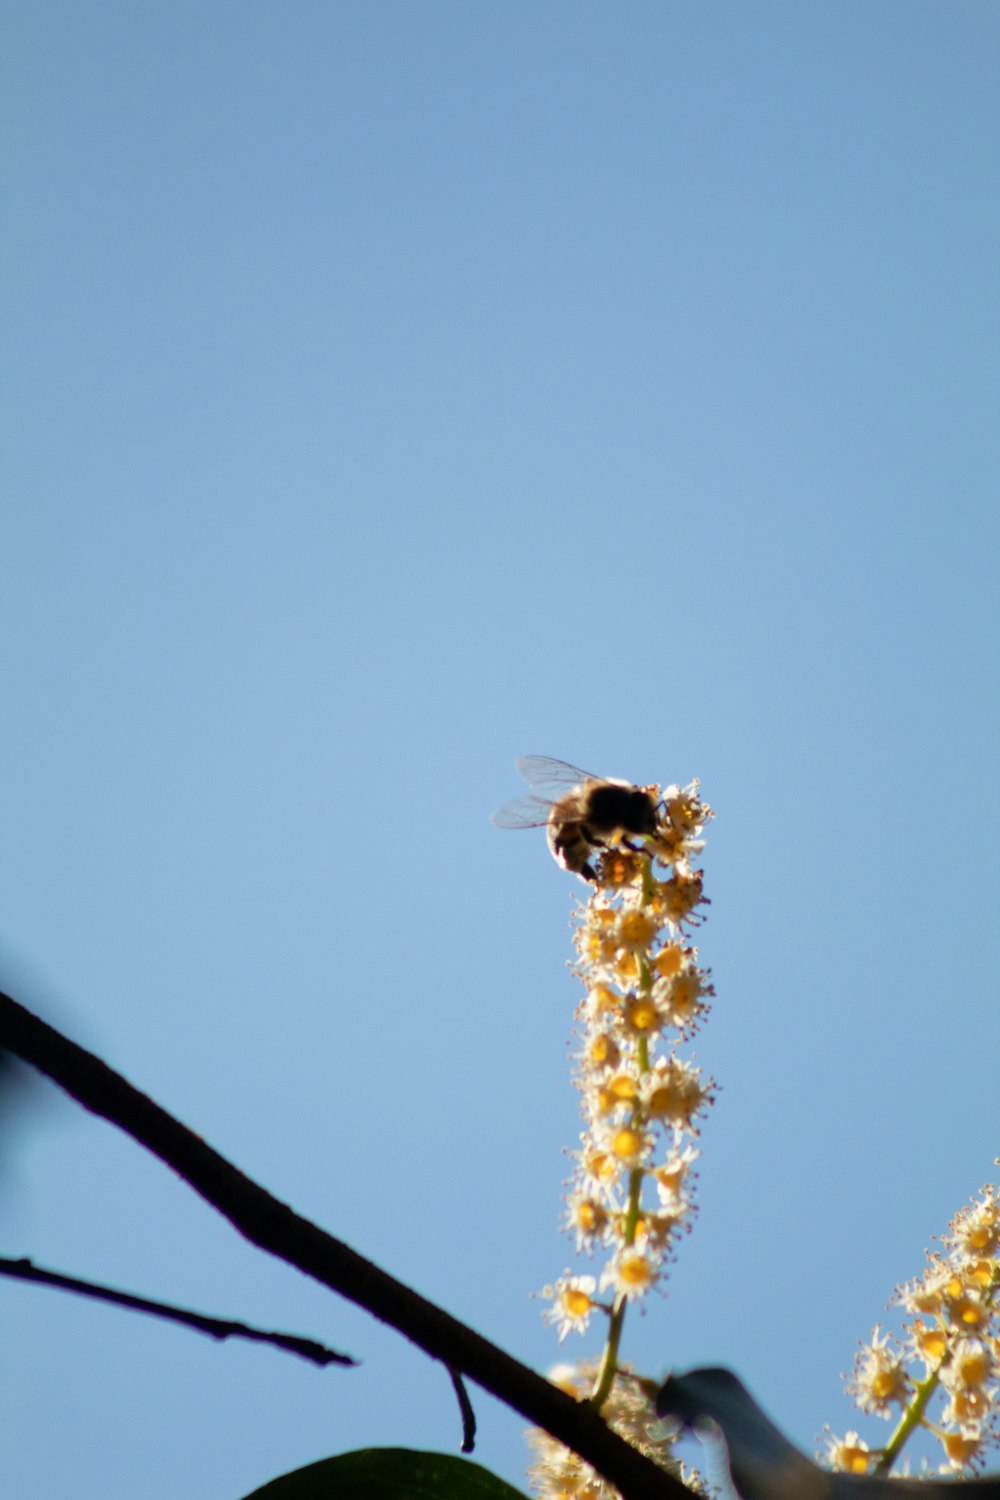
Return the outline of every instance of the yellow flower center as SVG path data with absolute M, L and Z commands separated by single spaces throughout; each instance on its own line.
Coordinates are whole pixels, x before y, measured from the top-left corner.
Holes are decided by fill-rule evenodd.
M 583 1317 L 589 1310 L 592 1304 L 589 1296 L 579 1288 L 569 1287 L 564 1290 L 562 1300 L 567 1313 L 574 1318 Z
M 958 1369 L 962 1382 L 967 1386 L 973 1387 L 981 1385 L 988 1377 L 990 1372 L 990 1362 L 983 1353 L 978 1352 L 961 1358 L 958 1364 Z
M 883 1401 L 890 1397 L 895 1391 L 897 1382 L 895 1371 L 884 1370 L 877 1373 L 870 1382 L 870 1388 L 873 1396 L 878 1400 Z
M 869 1465 L 869 1454 L 867 1450 L 858 1446 L 844 1444 L 838 1456 L 842 1470 L 850 1474 L 861 1475 L 867 1473 Z
M 648 1261 L 642 1256 L 638 1255 L 625 1256 L 619 1264 L 619 1277 L 623 1283 L 633 1288 L 648 1285 L 652 1278 L 651 1268 Z
M 607 1214 L 603 1206 L 591 1199 L 583 1199 L 576 1204 L 574 1216 L 577 1227 L 582 1231 L 589 1234 L 597 1231 L 602 1228 L 607 1219 Z
M 653 961 L 657 973 L 664 977 L 671 977 L 680 973 L 683 966 L 684 957 L 683 950 L 680 945 L 674 943 L 666 945 Z
M 626 1013 L 629 1024 L 634 1030 L 642 1032 L 656 1028 L 659 1020 L 659 1016 L 656 1006 L 649 995 L 640 995 L 633 998 L 626 1007 Z
M 619 925 L 618 934 L 620 945 L 630 949 L 648 948 L 656 935 L 657 927 L 643 910 L 629 910 L 622 914 Z
M 641 1134 L 629 1126 L 617 1132 L 612 1143 L 612 1148 L 616 1156 L 621 1160 L 626 1161 L 635 1157 L 641 1150 L 643 1142 Z
M 589 1175 L 598 1181 L 605 1182 L 613 1179 L 617 1176 L 618 1167 L 612 1156 L 606 1152 L 593 1152 L 587 1157 L 586 1168 Z
M 618 1100 L 631 1100 L 636 1096 L 637 1090 L 636 1080 L 630 1074 L 620 1074 L 611 1080 L 609 1087 L 611 1091 Z

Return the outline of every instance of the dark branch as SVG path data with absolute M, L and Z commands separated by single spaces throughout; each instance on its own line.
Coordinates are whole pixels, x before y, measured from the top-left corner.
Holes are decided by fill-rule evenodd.
M 234 1337 L 273 1345 L 324 1367 L 332 1363 L 351 1366 L 357 1363 L 352 1357 L 332 1350 L 313 1340 L 285 1333 L 261 1330 L 237 1321 L 221 1319 L 105 1286 L 36 1267 L 29 1259 L 0 1259 L 0 1275 L 72 1292 L 78 1295 L 124 1307 L 184 1325 L 218 1340 Z
M 82 1049 L 6 995 L 0 994 L 0 1044 L 57 1082 L 86 1108 L 116 1125 L 171 1168 L 253 1244 L 283 1260 L 362 1307 L 403 1334 L 425 1352 L 469 1378 L 582 1456 L 629 1500 L 689 1500 L 690 1491 L 610 1430 L 594 1409 L 572 1397 L 267 1193 L 195 1134 L 96 1057 Z

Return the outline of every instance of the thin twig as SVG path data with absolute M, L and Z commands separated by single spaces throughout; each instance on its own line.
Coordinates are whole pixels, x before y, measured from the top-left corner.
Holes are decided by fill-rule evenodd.
M 461 1374 L 451 1366 L 448 1371 L 458 1403 L 462 1419 L 463 1435 L 461 1445 L 461 1452 L 467 1454 L 474 1452 L 477 1426 L 475 1413 Z
M 114 1123 L 172 1169 L 252 1243 L 302 1271 L 392 1326 L 428 1354 L 471 1379 L 583 1457 L 629 1500 L 690 1500 L 690 1491 L 613 1432 L 589 1403 L 580 1402 L 266 1192 L 195 1134 L 92 1054 L 84 1050 L 10 998 L 0 992 L 0 1043 L 54 1080 L 88 1110 Z
M 124 1307 L 181 1324 L 218 1340 L 234 1337 L 274 1345 L 323 1367 L 333 1363 L 352 1367 L 358 1363 L 351 1357 L 330 1349 L 316 1341 L 295 1335 L 258 1329 L 238 1321 L 226 1320 L 121 1291 L 110 1287 L 36 1267 L 29 1258 L 9 1259 L 0 1257 L 0 1275 L 72 1292 L 78 1295 Z

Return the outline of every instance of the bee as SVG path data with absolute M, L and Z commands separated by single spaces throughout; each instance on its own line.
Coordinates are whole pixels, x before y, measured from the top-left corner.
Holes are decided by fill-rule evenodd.
M 659 805 L 653 791 L 617 779 L 596 777 L 567 763 L 540 756 L 527 756 L 516 761 L 517 772 L 529 783 L 534 792 L 501 806 L 492 816 L 494 825 L 504 828 L 546 827 L 550 850 L 559 865 L 589 881 L 596 881 L 596 874 L 589 858 L 596 849 L 619 845 L 634 849 L 627 836 L 653 836 L 659 825 Z

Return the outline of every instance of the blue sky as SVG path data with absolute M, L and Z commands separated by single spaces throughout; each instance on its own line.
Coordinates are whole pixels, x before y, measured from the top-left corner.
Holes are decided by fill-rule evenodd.
M 667 1300 L 626 1330 L 626 1353 L 643 1369 L 731 1363 L 806 1448 L 824 1424 L 856 1426 L 838 1381 L 898 1280 L 917 1273 L 930 1238 L 992 1172 L 1000 1146 L 998 963 L 998 63 L 1000 16 L 991 3 L 587 3 L 9 3 L 3 6 L 5 248 L 2 581 L 3 981 L 298 1208 L 538 1368 L 591 1345 L 557 1347 L 528 1294 L 564 1269 L 559 1189 L 579 1126 L 565 1058 L 575 1002 L 566 919 L 575 890 L 535 834 L 498 833 L 488 814 L 519 791 L 512 760 L 531 751 L 644 782 L 700 779 L 718 813 L 705 863 L 711 914 L 699 942 L 719 995 L 697 1055 L 723 1088 L 704 1132 L 700 1223 L 682 1246 Z M 233 1500 L 282 1470 L 370 1442 L 456 1450 L 459 1426 L 447 1380 L 400 1340 L 247 1246 L 133 1145 L 39 1086 L 6 1153 L 1 1199 L 4 1252 L 222 1314 L 316 1335 L 364 1359 L 358 1372 L 315 1371 L 267 1349 L 229 1347 L 29 1287 L 3 1285 L 1 1489 L 10 1495 Z M 521 1482 L 521 1424 L 479 1396 L 480 1459 Z

